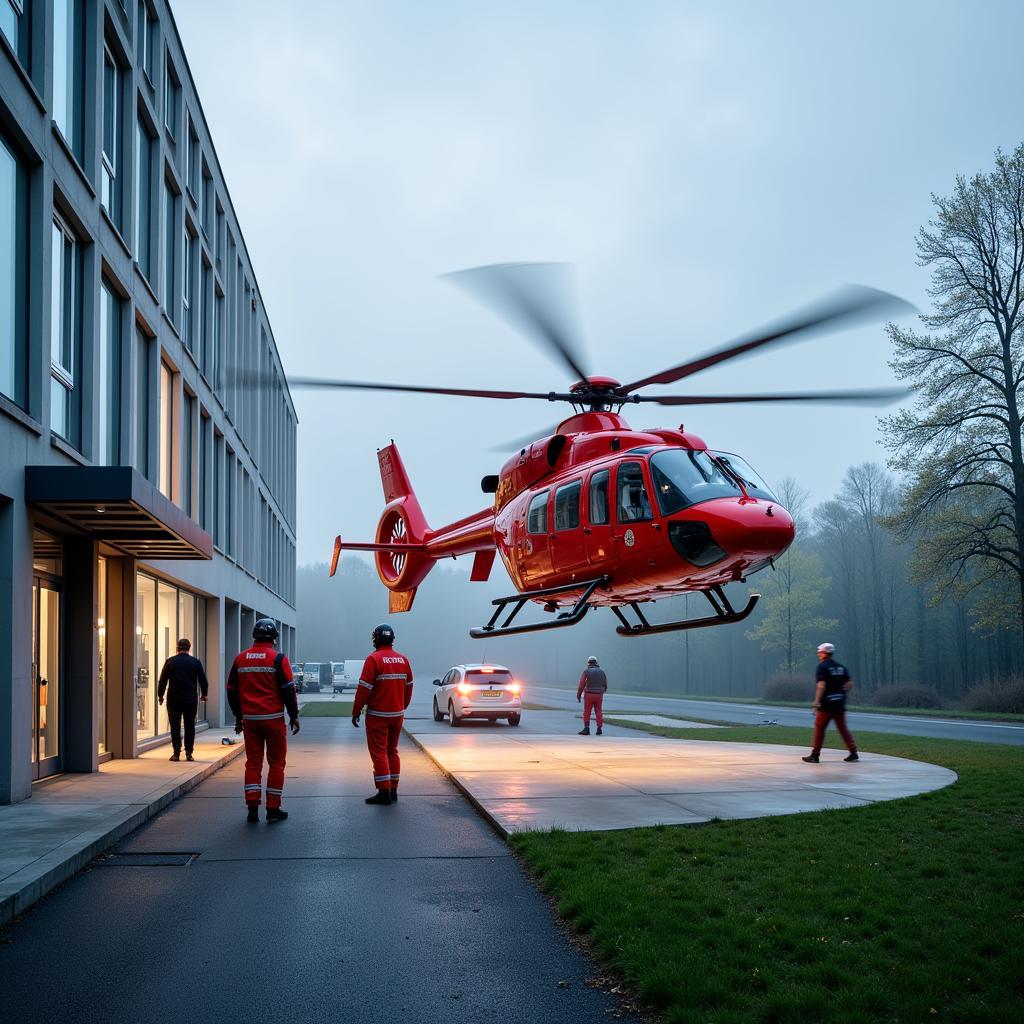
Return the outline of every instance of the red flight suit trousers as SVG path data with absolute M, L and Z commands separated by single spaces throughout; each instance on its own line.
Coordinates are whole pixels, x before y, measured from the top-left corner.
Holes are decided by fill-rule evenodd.
M 245 800 L 248 806 L 259 805 L 261 801 L 264 752 L 265 748 L 268 764 L 266 808 L 271 809 L 280 808 L 283 789 L 287 746 L 286 722 L 283 716 L 275 719 L 250 721 L 243 719 L 243 732 L 246 755 L 244 779 Z
M 377 789 L 397 790 L 400 776 L 400 760 L 398 748 L 404 717 L 382 717 L 368 714 L 365 727 L 367 744 L 373 767 L 374 782 Z

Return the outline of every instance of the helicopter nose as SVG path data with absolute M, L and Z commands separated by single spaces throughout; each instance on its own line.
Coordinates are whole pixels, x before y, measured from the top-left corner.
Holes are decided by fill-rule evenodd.
M 789 547 L 795 537 L 795 524 L 789 512 L 781 505 L 764 502 L 740 502 L 725 499 L 711 501 L 690 507 L 686 520 L 677 520 L 669 524 L 669 536 L 674 548 L 686 560 L 701 567 L 710 566 L 726 557 L 740 557 L 751 563 L 778 557 Z

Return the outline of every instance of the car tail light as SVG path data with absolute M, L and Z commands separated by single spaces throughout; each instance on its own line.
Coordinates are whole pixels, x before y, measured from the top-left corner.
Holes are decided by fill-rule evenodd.
M 457 687 L 458 694 L 465 696 L 471 693 L 471 687 L 468 683 L 464 682 L 460 682 Z
M 509 688 L 513 694 L 519 694 L 521 690 L 521 685 L 517 682 L 512 682 Z

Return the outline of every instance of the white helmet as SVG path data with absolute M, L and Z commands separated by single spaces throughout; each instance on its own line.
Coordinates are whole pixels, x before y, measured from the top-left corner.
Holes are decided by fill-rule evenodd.
M 589 664 L 594 664 L 594 665 L 598 664 L 598 660 L 596 656 L 592 655 L 588 657 L 587 662 Z
M 834 653 L 835 648 L 833 644 L 827 642 L 820 644 L 817 648 L 818 653 L 825 653 L 830 654 Z

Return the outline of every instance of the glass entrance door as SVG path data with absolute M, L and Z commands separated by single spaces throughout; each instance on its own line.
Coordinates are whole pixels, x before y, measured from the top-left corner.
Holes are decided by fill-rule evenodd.
M 36 576 L 33 581 L 33 738 L 32 746 L 33 778 L 39 779 L 61 771 L 61 705 L 62 701 L 61 620 L 61 596 L 54 583 Z

